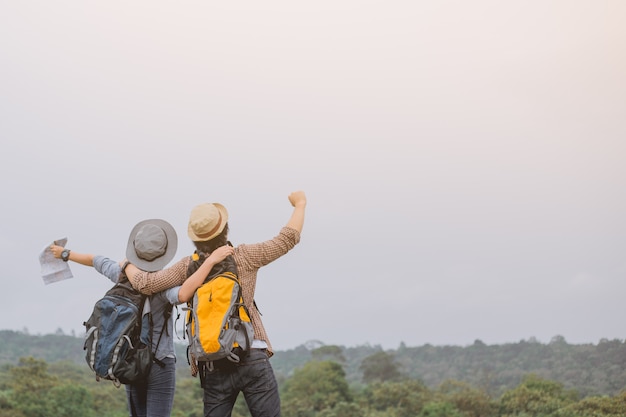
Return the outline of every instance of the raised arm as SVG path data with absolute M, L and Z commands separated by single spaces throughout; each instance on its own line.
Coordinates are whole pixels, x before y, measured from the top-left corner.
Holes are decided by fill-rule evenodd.
M 70 251 L 69 254 L 68 260 L 87 266 L 93 266 L 94 255 L 90 254 L 86 254 L 78 253 L 74 251 Z M 61 258 L 62 253 L 65 248 L 61 246 L 53 244 L 51 246 L 51 250 L 55 258 Z
M 86 266 L 93 267 L 101 274 L 105 276 L 115 283 L 119 280 L 121 270 L 121 266 L 118 262 L 103 256 L 90 254 L 79 253 L 75 251 L 69 251 L 68 261 L 72 261 Z M 66 248 L 53 244 L 50 248 L 53 254 L 57 258 L 62 259 L 62 253 Z
M 306 194 L 302 191 L 297 191 L 291 193 L 288 198 L 294 209 L 290 218 L 286 226 L 294 229 L 301 233 L 303 226 L 305 214 L 306 200 Z

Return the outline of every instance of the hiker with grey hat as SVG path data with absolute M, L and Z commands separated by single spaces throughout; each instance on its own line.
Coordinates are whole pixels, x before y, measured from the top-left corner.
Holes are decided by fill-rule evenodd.
M 144 381 L 126 385 L 129 413 L 130 417 L 170 417 L 175 389 L 175 365 L 176 361 L 173 337 L 173 321 L 171 313 L 173 304 L 178 304 L 178 291 L 173 289 L 153 294 L 149 298 L 153 320 L 152 341 L 152 348 L 157 366 L 152 366 L 148 375 Z M 172 260 L 177 250 L 177 235 L 174 229 L 168 222 L 158 219 L 149 219 L 138 223 L 131 231 L 128 241 L 125 261 L 117 262 L 103 256 L 80 253 L 53 244 L 50 248 L 55 257 L 66 261 L 71 261 L 94 268 L 115 283 L 122 277 L 124 264 L 132 263 L 144 271 L 153 272 L 160 270 Z M 218 263 L 225 257 L 232 253 L 232 248 L 215 251 L 207 260 L 207 267 Z
M 211 367 L 201 362 L 199 373 L 203 389 L 204 417 L 221 417 L 230 415 L 239 393 L 242 391 L 252 417 L 280 417 L 280 401 L 277 383 L 269 359 L 274 353 L 254 300 L 258 272 L 261 267 L 269 264 L 287 253 L 299 242 L 304 220 L 306 197 L 303 191 L 295 191 L 287 197 L 294 209 L 287 223 L 273 239 L 253 244 L 242 244 L 235 247 L 233 257 L 242 289 L 244 302 L 249 312 L 252 325 L 254 329 L 254 338 L 251 351 L 237 364 L 212 362 L 217 366 Z M 153 294 L 167 289 L 173 286 L 180 286 L 179 301 L 186 301 L 202 283 L 202 279 L 197 279 L 197 271 L 188 279 L 188 269 L 193 256 L 186 256 L 168 268 L 152 273 L 141 271 L 132 264 L 127 265 L 125 271 L 133 287 L 146 294 Z M 211 254 L 218 248 L 228 243 L 228 213 L 225 207 L 218 203 L 204 203 L 193 208 L 189 217 L 188 234 L 196 248 L 196 253 Z

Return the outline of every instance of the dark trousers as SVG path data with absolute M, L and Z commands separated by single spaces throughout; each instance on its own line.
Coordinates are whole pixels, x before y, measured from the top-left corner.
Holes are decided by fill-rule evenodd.
M 145 382 L 137 383 L 130 385 L 126 385 L 129 413 L 130 417 L 170 417 L 173 403 L 175 388 L 175 358 L 163 358 L 164 367 L 161 367 L 155 363 L 152 364 L 148 378 Z
M 277 382 L 269 360 L 268 354 L 265 349 L 252 349 L 240 363 L 235 364 L 227 360 L 214 361 L 212 366 L 204 362 L 200 368 L 201 384 L 203 389 L 204 417 L 226 417 L 230 416 L 238 394 L 242 391 L 252 417 L 280 417 L 280 401 Z

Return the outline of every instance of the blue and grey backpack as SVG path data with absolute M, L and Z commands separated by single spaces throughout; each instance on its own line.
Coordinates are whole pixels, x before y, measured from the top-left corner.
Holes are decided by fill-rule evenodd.
M 123 273 L 118 282 L 95 304 L 92 314 L 84 324 L 86 330 L 84 346 L 86 360 L 89 366 L 96 374 L 96 380 L 111 380 L 118 387 L 122 384 L 131 384 L 145 379 L 150 371 L 154 356 L 151 348 L 152 342 L 152 317 L 147 296 L 140 293 L 132 287 L 126 276 Z

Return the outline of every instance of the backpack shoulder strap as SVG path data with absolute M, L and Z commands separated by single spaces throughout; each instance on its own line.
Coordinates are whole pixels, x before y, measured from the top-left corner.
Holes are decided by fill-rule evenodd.
M 156 355 L 163 333 L 169 334 L 169 329 L 167 325 L 170 318 L 172 314 L 172 306 L 170 303 L 169 308 L 165 308 L 163 312 L 163 323 L 162 328 L 153 353 L 153 358 L 154 362 L 158 364 L 160 367 L 164 367 L 166 365 L 162 361 L 157 358 Z M 152 330 L 153 325 L 152 321 L 152 317 L 150 317 L 150 326 Z
M 236 275 L 238 274 L 237 267 L 232 256 L 229 256 L 214 266 L 209 273 L 205 281 L 205 283 L 216 276 L 229 272 L 230 272 Z M 187 277 L 191 276 L 203 263 L 207 257 L 205 254 L 194 250 L 194 253 L 191 257 L 191 261 L 189 264 L 187 272 Z

